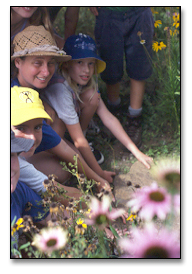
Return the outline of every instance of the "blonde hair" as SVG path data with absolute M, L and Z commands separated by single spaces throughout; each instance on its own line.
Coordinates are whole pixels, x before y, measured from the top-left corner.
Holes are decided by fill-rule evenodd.
M 78 99 L 78 100 L 82 102 L 82 100 L 80 98 L 80 94 L 81 94 L 87 90 L 89 89 L 93 89 L 94 91 L 92 95 L 89 100 L 91 100 L 95 92 L 97 92 L 98 88 L 98 77 L 96 72 L 95 74 L 96 80 L 95 80 L 93 75 L 87 84 L 87 85 L 79 87 L 79 85 L 71 79 L 68 72 L 68 68 L 67 68 L 70 61 L 69 62 L 65 62 L 64 66 L 63 64 L 62 64 L 59 71 L 62 76 L 63 76 L 75 93 Z M 95 66 L 95 72 L 96 70 L 96 64 Z

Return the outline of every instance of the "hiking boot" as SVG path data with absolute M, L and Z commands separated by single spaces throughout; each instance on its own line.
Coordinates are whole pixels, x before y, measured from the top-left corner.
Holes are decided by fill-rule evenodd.
M 140 147 L 142 142 L 141 137 L 142 137 L 142 133 L 141 116 L 142 118 L 141 113 L 139 116 L 135 116 L 128 114 L 128 124 L 127 129 L 126 131 L 131 140 L 133 141 L 138 148 Z
M 89 147 L 90 145 L 91 150 L 93 153 L 98 163 L 98 164 L 102 164 L 104 161 L 104 157 L 102 153 L 98 150 L 94 148 L 92 142 L 89 142 Z

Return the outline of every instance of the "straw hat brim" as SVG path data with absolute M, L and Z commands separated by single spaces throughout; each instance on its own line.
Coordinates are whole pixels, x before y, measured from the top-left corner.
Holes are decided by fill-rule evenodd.
M 15 60 L 17 58 L 21 57 L 36 56 L 47 56 L 54 57 L 57 62 L 66 62 L 70 60 L 71 60 L 71 56 L 69 55 L 60 55 L 56 53 L 52 52 L 46 52 L 42 51 L 44 52 L 36 52 L 28 54 L 21 55 L 17 55 L 11 56 L 11 61 Z

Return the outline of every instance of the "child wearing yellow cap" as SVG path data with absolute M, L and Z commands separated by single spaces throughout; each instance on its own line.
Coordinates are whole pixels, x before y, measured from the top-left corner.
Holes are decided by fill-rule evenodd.
M 16 137 L 31 139 L 34 141 L 33 145 L 29 151 L 21 153 L 19 157 L 20 169 L 20 180 L 26 184 L 37 193 L 45 192 L 45 189 L 43 185 L 43 181 L 48 178 L 46 175 L 36 169 L 35 169 L 33 165 L 27 162 L 27 159 L 33 155 L 36 149 L 40 145 L 42 138 L 42 131 L 43 119 L 47 119 L 52 120 L 51 118 L 44 109 L 43 105 L 38 92 L 30 88 L 14 86 L 11 90 L 11 127 Z M 68 195 L 72 197 L 79 198 L 81 195 L 80 191 L 74 188 L 70 187 L 59 186 L 63 188 L 68 191 Z M 67 200 L 62 203 L 66 204 Z

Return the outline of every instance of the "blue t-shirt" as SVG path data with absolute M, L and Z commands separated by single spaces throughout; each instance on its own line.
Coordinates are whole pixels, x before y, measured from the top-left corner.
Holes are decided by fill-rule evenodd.
M 37 153 L 43 151 L 48 150 L 56 146 L 61 142 L 61 138 L 51 127 L 51 126 L 46 123 L 44 119 L 42 129 L 43 137 L 42 135 L 42 140 L 39 146 L 35 151 L 35 153 Z M 16 78 L 11 81 L 11 87 L 15 86 L 20 86 L 20 84 L 17 78 Z
M 34 222 L 38 222 L 44 219 L 48 216 L 49 212 L 45 212 L 45 208 L 40 204 L 39 203 L 42 199 L 41 197 L 25 184 L 19 181 L 18 182 L 15 190 L 11 195 L 11 224 L 15 217 L 16 217 L 15 223 L 19 218 L 21 218 L 25 215 L 30 215 L 32 218 Z M 19 235 L 22 231 L 15 231 L 15 232 L 11 238 L 11 242 L 12 248 L 17 249 L 18 249 L 18 245 Z M 30 205 L 27 205 L 29 201 Z M 40 212 L 41 216 L 40 218 L 39 214 Z
M 48 150 L 56 146 L 61 142 L 61 138 L 51 127 L 51 126 L 46 123 L 44 119 L 43 121 L 42 132 L 43 133 L 42 140 L 39 146 L 36 148 L 35 153 Z
M 11 223 L 15 217 L 16 215 L 16 221 L 20 218 L 21 218 L 25 215 L 29 215 L 32 217 L 34 222 L 38 222 L 44 219 L 48 216 L 49 212 L 49 211 L 45 213 L 45 208 L 40 204 L 38 203 L 43 199 L 23 182 L 18 181 L 15 191 L 11 194 Z M 38 217 L 38 213 L 41 213 L 43 216 L 40 218 Z M 28 202 L 30 203 L 30 207 L 28 206 Z

